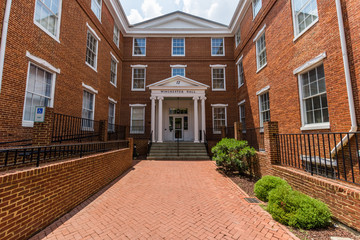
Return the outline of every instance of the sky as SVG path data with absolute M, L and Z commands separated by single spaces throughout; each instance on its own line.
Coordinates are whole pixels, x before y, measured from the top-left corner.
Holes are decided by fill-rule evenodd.
M 130 23 L 133 24 L 179 10 L 187 13 L 191 14 L 227 25 L 229 24 L 236 8 L 240 0 L 120 0 L 123 7 Z

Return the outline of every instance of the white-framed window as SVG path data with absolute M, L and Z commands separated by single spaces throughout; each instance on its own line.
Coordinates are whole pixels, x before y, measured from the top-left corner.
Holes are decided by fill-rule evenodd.
M 96 71 L 97 67 L 97 63 L 98 45 L 98 41 L 96 37 L 88 30 L 87 33 L 87 39 L 86 58 L 86 63 L 92 68 Z
M 303 127 L 309 127 L 314 126 L 316 129 L 316 126 L 329 125 L 329 116 L 326 89 L 324 67 L 322 63 L 321 65 L 314 68 L 305 73 L 299 74 L 299 82 L 302 113 Z
M 118 47 L 119 47 L 120 37 L 120 31 L 116 25 L 114 25 L 113 41 L 116 45 Z
M 262 5 L 262 0 L 253 0 L 252 3 L 253 15 L 253 19 L 255 18 L 261 9 Z
M 237 64 L 238 80 L 238 88 L 240 88 L 244 83 L 244 77 L 243 62 L 242 57 L 241 57 L 238 62 Z
M 257 71 L 259 71 L 267 65 L 267 59 L 266 46 L 265 37 L 265 33 L 263 33 L 258 39 L 256 42 L 256 53 L 257 67 Z
M 242 130 L 245 131 L 246 131 L 246 120 L 245 105 L 245 101 L 244 101 L 240 104 L 239 105 L 239 119 L 242 125 Z
M 185 77 L 185 68 L 172 68 L 172 77 L 174 76 L 178 76 L 177 75 Z
M 115 86 L 117 86 L 117 76 L 118 60 L 113 56 L 111 56 L 111 61 L 110 82 L 112 84 Z
M 224 38 L 211 38 L 211 55 L 214 56 L 224 56 L 225 54 Z
M 58 41 L 59 40 L 60 28 L 60 24 L 61 10 L 62 0 L 36 0 L 35 9 L 34 19 L 34 23 L 49 35 Z
M 226 90 L 226 84 L 225 71 L 225 67 L 212 67 L 212 90 L 215 91 L 222 91 Z
M 134 38 L 133 41 L 133 56 L 146 56 L 146 38 Z
M 318 21 L 318 17 L 317 2 L 316 0 L 292 0 L 293 20 L 294 21 L 295 37 L 297 37 L 303 33 L 312 26 Z
M 23 126 L 32 127 L 33 125 L 35 113 L 35 107 L 40 106 L 49 107 L 53 107 L 54 96 L 55 84 L 55 80 L 56 74 L 48 71 L 32 63 L 29 63 L 27 82 L 25 94 L 24 108 L 23 113 Z
M 258 94 L 259 100 L 260 119 L 260 127 L 263 128 L 264 124 L 264 122 L 269 122 L 270 120 L 270 106 L 269 93 L 268 91 L 259 95 Z
M 116 107 L 115 103 L 111 102 L 109 102 L 109 106 L 108 119 L 108 132 L 115 132 L 115 111 Z
M 82 129 L 85 130 L 93 131 L 94 129 L 94 120 L 95 100 L 95 94 L 91 92 L 84 90 L 83 93 L 82 115 Z
M 221 104 L 214 104 L 216 105 L 212 105 L 213 117 L 213 133 L 216 134 L 221 134 L 221 131 L 222 127 L 227 126 L 227 105 Z
M 103 0 L 91 0 L 91 8 L 94 13 L 101 22 L 102 1 Z
M 240 44 L 241 40 L 241 30 L 240 27 L 236 33 L 235 38 L 236 47 Z
M 145 106 L 131 106 L 131 120 L 130 133 L 133 134 L 143 134 L 145 129 Z
M 139 68 L 135 67 L 133 68 L 132 69 L 132 91 L 145 91 L 146 77 L 146 68 Z
M 172 56 L 185 56 L 185 38 L 173 38 L 172 41 Z

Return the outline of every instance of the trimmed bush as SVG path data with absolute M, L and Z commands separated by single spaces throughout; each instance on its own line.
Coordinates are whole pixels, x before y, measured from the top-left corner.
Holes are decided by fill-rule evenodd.
M 288 187 L 286 185 L 282 185 L 270 191 L 269 196 L 269 204 L 267 209 L 274 219 L 279 222 L 283 224 L 298 228 L 305 229 L 321 228 L 329 226 L 331 222 L 331 213 L 326 204 L 320 201 L 310 197 L 297 191 L 292 190 Z
M 254 157 L 256 152 L 255 149 L 249 146 L 247 141 L 239 141 L 234 139 L 225 138 L 218 142 L 216 146 L 212 148 L 213 159 L 219 167 L 223 167 L 227 171 L 234 171 L 238 170 L 241 173 L 248 169 L 248 161 L 244 161 L 250 159 Z
M 257 198 L 265 202 L 269 202 L 268 201 L 269 192 L 279 186 L 285 186 L 290 189 L 291 189 L 290 185 L 284 180 L 278 177 L 272 176 L 265 176 L 256 182 L 254 188 L 254 192 Z

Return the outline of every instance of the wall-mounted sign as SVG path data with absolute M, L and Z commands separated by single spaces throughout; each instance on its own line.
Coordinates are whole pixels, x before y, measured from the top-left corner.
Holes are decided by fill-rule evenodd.
M 45 107 L 41 107 L 37 106 L 36 108 L 35 106 L 35 115 L 34 122 L 44 122 L 45 118 Z

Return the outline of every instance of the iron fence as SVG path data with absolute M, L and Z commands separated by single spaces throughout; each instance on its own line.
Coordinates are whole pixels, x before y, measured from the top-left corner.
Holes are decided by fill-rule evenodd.
M 242 139 L 247 141 L 249 145 L 250 146 L 255 148 L 256 150 L 261 151 L 265 151 L 264 140 L 264 135 L 263 128 L 250 128 L 242 130 Z
M 57 143 L 55 142 L 62 143 L 60 142 L 75 141 L 80 142 L 85 141 L 89 142 L 90 141 L 99 141 L 100 133 L 100 122 L 89 119 L 81 118 L 62 114 L 54 113 L 53 125 L 52 134 L 52 142 Z
M 360 132 L 355 132 L 353 133 L 323 133 L 301 134 L 279 134 L 277 138 L 278 153 L 279 153 L 281 165 L 288 166 L 304 170 L 312 174 L 320 175 L 329 178 L 340 180 L 357 184 L 360 184 L 360 164 L 359 139 Z
M 32 144 L 32 139 L 25 139 L 21 140 L 11 141 L 4 142 L 0 142 L 0 148 L 9 147 L 16 147 L 31 146 Z
M 129 141 L 121 141 L 98 142 L 90 143 L 71 144 L 63 145 L 42 146 L 38 147 L 28 147 L 16 148 L 0 149 L 0 168 L 12 167 L 16 166 L 17 167 L 25 166 L 34 164 L 38 167 L 40 163 L 55 161 L 76 157 L 83 157 L 83 156 L 101 152 L 106 152 L 119 149 L 128 148 L 129 146 Z
M 126 136 L 126 126 L 122 126 L 113 124 L 108 124 L 108 140 L 125 140 Z

